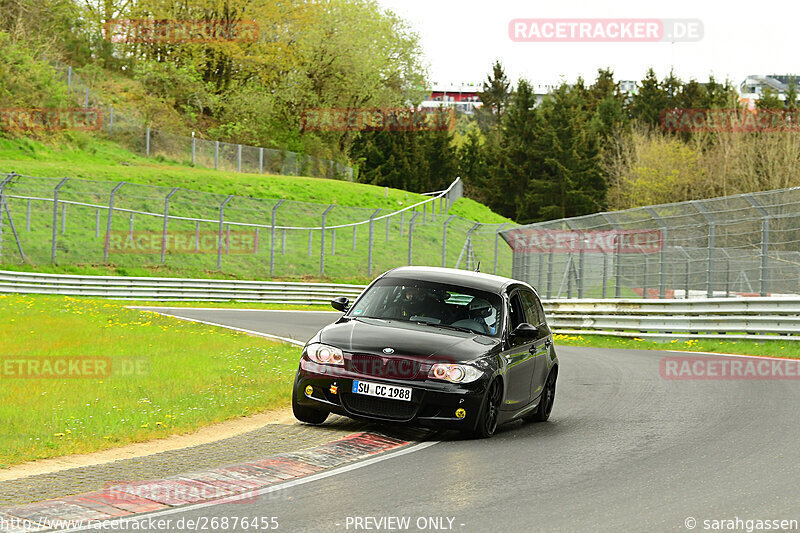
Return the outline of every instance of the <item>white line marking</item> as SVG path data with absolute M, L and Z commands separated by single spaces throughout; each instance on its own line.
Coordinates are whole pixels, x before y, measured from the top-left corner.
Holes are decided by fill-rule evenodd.
M 286 489 L 355 470 L 380 462 L 424 449 L 439 443 L 441 441 L 431 441 L 417 444 L 413 446 L 347 465 L 287 482 L 259 489 L 253 492 L 240 494 L 216 501 L 183 506 L 131 517 L 106 519 L 91 523 L 85 526 L 67 530 L 58 530 L 66 532 L 83 531 L 93 529 L 103 529 L 93 524 L 108 522 L 121 523 L 142 520 L 221 505 L 246 497 L 259 496 L 280 490 Z
M 158 314 L 192 322 L 221 327 L 258 336 L 289 343 L 302 347 L 305 346 L 305 343 L 294 339 L 269 334 L 218 323 L 185 317 L 156 311 L 151 311 Z
M 148 306 L 125 306 L 129 309 L 144 310 L 173 310 L 190 311 L 194 310 L 211 311 L 239 311 L 262 312 L 285 313 L 318 313 L 341 314 L 341 312 L 335 311 L 309 310 L 292 310 L 270 309 L 240 308 L 187 307 Z

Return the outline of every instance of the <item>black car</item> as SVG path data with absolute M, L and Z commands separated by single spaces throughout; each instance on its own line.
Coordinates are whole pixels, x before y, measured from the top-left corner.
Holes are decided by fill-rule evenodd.
M 432 267 L 402 267 L 390 271 L 375 279 L 352 305 L 346 298 L 333 299 L 332 306 L 345 314 L 319 332 L 305 345 L 294 383 L 292 402 L 295 417 L 302 422 L 321 425 L 331 412 L 361 420 L 386 421 L 460 430 L 482 437 L 491 437 L 499 424 L 520 418 L 529 421 L 547 421 L 553 405 L 559 364 L 539 297 L 531 285 L 511 279 L 476 272 Z

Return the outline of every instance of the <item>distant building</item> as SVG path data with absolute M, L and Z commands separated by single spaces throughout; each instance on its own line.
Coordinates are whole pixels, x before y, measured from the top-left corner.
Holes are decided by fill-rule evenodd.
M 764 76 L 756 75 L 750 75 L 739 85 L 740 100 L 749 104 L 752 106 L 762 95 L 765 87 L 770 87 L 777 95 L 779 99 L 785 100 L 790 84 L 794 83 L 799 93 L 800 91 L 800 76 L 790 75 L 768 75 Z
M 482 105 L 479 94 L 482 90 L 482 83 L 463 83 L 443 84 L 433 83 L 429 97 L 420 105 L 424 108 L 436 108 L 440 107 L 455 108 L 458 113 L 469 114 L 474 114 L 475 110 Z M 537 105 L 541 104 L 545 96 L 557 88 L 561 83 L 531 83 Z M 637 81 L 621 80 L 619 84 L 620 90 L 623 94 L 630 96 L 637 92 Z

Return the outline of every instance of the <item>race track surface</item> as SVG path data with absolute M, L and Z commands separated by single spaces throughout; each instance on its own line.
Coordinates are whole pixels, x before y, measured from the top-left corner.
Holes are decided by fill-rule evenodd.
M 169 518 L 275 516 L 284 531 L 357 531 L 355 517 L 410 517 L 410 531 L 416 530 L 419 517 L 450 517 L 454 531 L 688 531 L 686 518 L 696 519 L 696 530 L 704 531 L 704 520 L 747 520 L 800 519 L 800 423 L 800 381 L 674 381 L 661 378 L 658 363 L 668 352 L 559 347 L 560 369 L 555 405 L 550 421 L 543 424 L 510 424 L 490 440 L 468 440 L 455 433 L 442 433 L 437 444 L 409 454 L 259 497 L 255 502 L 183 510 Z M 334 313 L 172 310 L 173 314 L 307 341 L 319 327 L 339 316 Z

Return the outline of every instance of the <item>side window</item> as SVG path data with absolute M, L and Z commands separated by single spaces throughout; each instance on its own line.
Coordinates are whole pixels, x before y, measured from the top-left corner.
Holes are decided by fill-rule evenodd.
M 536 298 L 534 294 L 528 291 L 522 291 L 520 292 L 525 310 L 526 319 L 525 321 L 535 327 L 543 323 L 544 321 L 544 316 L 537 298 Z
M 524 308 L 520 299 L 519 293 L 514 293 L 510 299 L 510 304 L 509 315 L 511 330 L 512 332 L 520 323 L 526 322 L 526 318 Z

